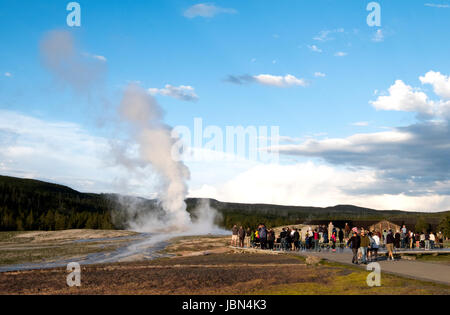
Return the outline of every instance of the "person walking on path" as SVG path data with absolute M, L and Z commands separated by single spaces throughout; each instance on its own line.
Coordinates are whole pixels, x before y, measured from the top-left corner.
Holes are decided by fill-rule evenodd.
M 362 230 L 361 233 L 360 247 L 362 259 L 362 263 L 365 264 L 367 264 L 367 252 L 370 244 L 370 240 L 368 236 L 366 235 L 365 230 Z
M 393 234 L 391 230 L 390 229 L 386 237 L 386 246 L 388 253 L 388 261 L 390 258 L 393 262 L 395 260 L 393 255 L 394 245 L 395 240 Z
M 231 246 L 237 247 L 238 241 L 238 231 L 239 231 L 237 227 L 237 225 L 234 225 L 232 229 L 232 233 Z
M 350 248 L 351 247 L 353 255 L 352 262 L 354 264 L 358 264 L 358 251 L 360 247 L 360 238 L 357 233 L 358 232 L 353 232 L 353 235 L 349 240 L 347 244 Z

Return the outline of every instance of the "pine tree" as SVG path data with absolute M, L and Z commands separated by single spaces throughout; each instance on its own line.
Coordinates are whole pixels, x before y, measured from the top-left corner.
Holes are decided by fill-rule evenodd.
M 25 228 L 28 230 L 33 230 L 34 228 L 34 222 L 33 211 L 30 211 L 30 212 L 26 219 L 25 224 Z
M 19 217 L 17 217 L 16 220 L 16 230 L 19 231 L 24 231 L 23 223 L 21 218 Z
M 55 214 L 55 230 L 64 230 L 66 227 L 66 220 L 65 216 L 57 212 Z
M 44 222 L 45 230 L 54 230 L 55 228 L 55 219 L 54 212 L 51 210 L 49 210 L 46 215 L 45 218 Z

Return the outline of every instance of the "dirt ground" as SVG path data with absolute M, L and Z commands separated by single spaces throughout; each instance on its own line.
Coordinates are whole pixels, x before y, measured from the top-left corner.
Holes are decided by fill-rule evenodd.
M 236 252 L 198 256 L 167 258 L 144 262 L 119 263 L 104 265 L 95 265 L 82 267 L 81 276 L 81 287 L 69 288 L 66 283 L 67 271 L 62 268 L 47 270 L 0 273 L 0 294 L 78 294 L 101 295 L 118 294 L 122 295 L 139 294 L 198 295 L 213 294 L 224 295 L 267 294 L 450 294 L 450 287 L 390 276 L 383 276 L 383 286 L 379 288 L 369 288 L 365 281 L 368 273 L 357 269 L 341 266 L 322 264 L 315 266 L 306 265 L 302 258 L 286 255 L 274 255 L 243 253 Z
M 34 232 L 0 232 L 0 266 L 11 265 L 23 263 L 34 263 L 49 262 L 60 259 L 77 257 L 81 257 L 88 254 L 99 252 L 112 251 L 126 242 L 138 233 L 126 231 L 86 230 L 67 230 L 65 231 L 56 231 L 46 232 L 42 231 Z
M 148 294 L 155 295 L 207 295 L 212 294 L 231 295 L 261 294 L 265 295 L 280 294 L 292 295 L 301 294 L 450 294 L 450 287 L 383 274 L 382 287 L 374 288 L 368 287 L 366 281 L 369 272 L 356 268 L 323 262 L 317 265 L 307 265 L 304 258 L 287 254 L 259 253 L 246 252 L 229 247 L 230 237 L 216 236 L 194 236 L 174 238 L 163 252 L 171 257 L 148 261 L 135 261 L 107 264 L 82 266 L 81 277 L 81 287 L 69 288 L 66 283 L 67 272 L 64 268 L 0 273 L 0 294 L 28 294 L 32 295 L 47 294 L 132 295 Z M 61 234 L 33 233 L 6 236 L 0 234 L 0 254 L 2 246 L 36 246 L 35 251 L 42 253 L 38 248 L 58 244 L 65 244 L 81 233 L 62 230 Z M 82 237 L 101 238 L 126 236 L 129 234 L 108 234 L 101 236 L 95 232 L 83 231 Z M 68 254 L 73 254 L 73 248 L 69 248 Z M 88 244 L 79 244 L 84 248 Z M 27 240 L 23 244 L 20 240 Z

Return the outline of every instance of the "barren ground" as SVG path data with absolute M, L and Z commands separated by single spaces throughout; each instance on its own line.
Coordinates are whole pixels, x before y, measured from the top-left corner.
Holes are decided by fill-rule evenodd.
M 172 294 L 179 295 L 228 294 L 232 295 L 253 294 L 450 294 L 450 287 L 383 274 L 381 288 L 369 288 L 366 283 L 367 272 L 360 269 L 336 264 L 324 263 L 314 266 L 306 265 L 303 258 L 284 254 L 273 255 L 243 252 L 229 248 L 229 237 L 204 236 L 206 237 L 186 237 L 174 239 L 165 251 L 174 255 L 172 258 L 163 258 L 151 261 L 140 261 L 98 265 L 82 266 L 81 287 L 69 288 L 66 283 L 67 271 L 63 268 L 43 270 L 0 273 L 0 294 Z

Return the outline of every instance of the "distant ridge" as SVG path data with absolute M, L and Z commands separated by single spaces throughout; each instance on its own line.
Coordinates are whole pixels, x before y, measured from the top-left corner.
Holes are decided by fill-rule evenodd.
M 159 211 L 157 201 L 142 198 L 122 197 L 116 194 L 104 194 L 82 193 L 69 187 L 38 180 L 12 177 L 0 175 L 0 230 L 29 229 L 86 228 L 126 228 L 122 223 L 126 220 L 123 202 L 119 202 L 119 198 L 126 200 L 138 199 L 140 211 Z M 264 222 L 273 226 L 277 225 L 294 224 L 306 222 L 336 221 L 357 222 L 371 222 L 386 219 L 393 221 L 412 224 L 420 217 L 425 217 L 429 223 L 436 224 L 449 212 L 411 212 L 396 210 L 378 210 L 350 205 L 339 205 L 331 207 L 284 206 L 268 204 L 251 204 L 223 202 L 213 199 L 207 199 L 212 207 L 222 215 L 219 224 L 227 228 L 236 223 L 251 226 Z M 203 199 L 190 198 L 186 200 L 189 212 L 195 217 L 195 209 Z M 113 223 L 112 213 L 116 215 L 124 215 Z M 55 221 L 57 216 L 60 221 L 58 226 Z

